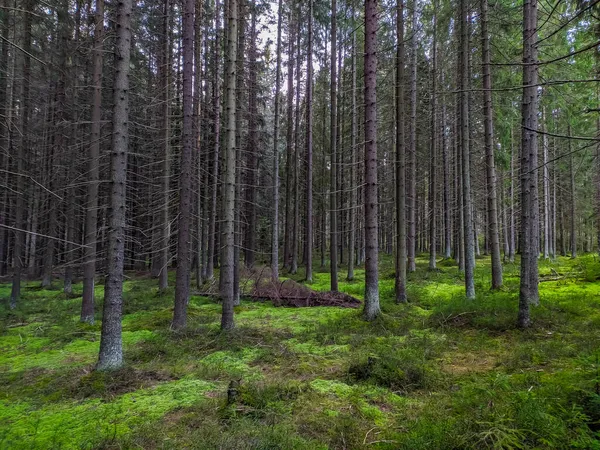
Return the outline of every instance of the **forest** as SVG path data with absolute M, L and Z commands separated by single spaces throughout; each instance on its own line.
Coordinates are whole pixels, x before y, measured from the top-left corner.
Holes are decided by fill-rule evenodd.
M 600 0 L 0 0 L 0 449 L 8 449 L 564 449 L 600 449 Z

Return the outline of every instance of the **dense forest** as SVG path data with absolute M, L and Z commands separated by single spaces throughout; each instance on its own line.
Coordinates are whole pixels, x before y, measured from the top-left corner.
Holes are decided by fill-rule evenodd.
M 114 0 L 0 0 L 0 448 L 125 448 L 306 449 L 600 448 L 600 0 Z

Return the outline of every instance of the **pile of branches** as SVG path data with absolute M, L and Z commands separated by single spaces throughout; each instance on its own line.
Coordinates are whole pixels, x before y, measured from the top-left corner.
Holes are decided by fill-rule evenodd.
M 339 292 L 318 292 L 291 279 L 279 280 L 273 280 L 269 268 L 264 267 L 259 270 L 244 268 L 240 274 L 240 298 L 252 301 L 271 301 L 275 306 L 294 307 L 306 307 L 329 306 L 348 308 L 358 308 L 361 304 L 360 300 L 350 295 Z M 205 292 L 196 293 L 196 295 L 214 297 L 218 297 L 218 283 L 212 283 Z

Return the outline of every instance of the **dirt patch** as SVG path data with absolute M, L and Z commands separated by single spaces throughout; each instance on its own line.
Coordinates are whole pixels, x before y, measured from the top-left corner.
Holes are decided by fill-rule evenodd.
M 72 390 L 77 396 L 88 397 L 98 396 L 105 397 L 112 397 L 141 389 L 145 389 L 166 381 L 175 379 L 170 375 L 162 371 L 146 370 L 141 370 L 130 368 L 124 368 L 115 371 L 107 372 L 100 372 L 94 371 L 80 378 Z
M 498 360 L 494 357 L 490 355 L 484 355 L 468 352 L 466 353 L 459 353 L 451 355 L 443 362 L 443 370 L 454 375 L 462 375 L 474 373 L 482 373 L 490 371 L 498 366 Z

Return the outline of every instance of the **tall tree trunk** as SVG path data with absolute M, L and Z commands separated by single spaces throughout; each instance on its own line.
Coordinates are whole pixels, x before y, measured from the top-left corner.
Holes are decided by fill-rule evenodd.
M 219 180 L 220 137 L 221 106 L 220 87 L 220 10 L 219 0 L 215 0 L 215 29 L 214 56 L 213 93 L 214 125 L 213 129 L 214 145 L 211 175 L 211 194 L 209 209 L 208 252 L 206 269 L 207 279 L 212 280 L 214 277 L 214 270 L 217 245 L 216 221 L 218 213 L 217 203 Z
M 337 127 L 337 59 L 337 5 L 336 0 L 331 0 L 331 35 L 330 39 L 331 47 L 330 72 L 330 153 L 331 160 L 330 165 L 330 242 L 330 258 L 331 262 L 330 269 L 330 287 L 331 291 L 338 291 L 338 225 L 337 221 L 338 215 L 337 184 Z
M 350 281 L 354 280 L 355 249 L 357 248 L 356 236 L 356 232 L 358 225 L 356 210 L 358 206 L 357 195 L 358 186 L 356 165 L 358 164 L 356 156 L 357 150 L 357 135 L 358 131 L 357 124 L 357 94 L 356 96 L 357 82 L 356 66 L 357 52 L 355 16 L 354 3 L 352 3 L 351 19 L 353 24 L 352 39 L 351 72 L 352 83 L 351 88 L 351 163 L 350 184 L 351 182 L 350 216 L 349 223 L 350 229 L 349 242 L 348 271 L 347 280 Z
M 450 155 L 448 139 L 445 131 L 442 134 L 443 184 L 444 188 L 442 197 L 443 201 L 444 217 L 444 259 L 450 259 L 452 256 L 452 219 L 451 221 L 452 212 L 451 205 L 452 207 L 450 181 Z M 446 129 L 447 120 L 446 103 L 443 101 L 442 108 L 442 130 L 447 130 Z M 442 83 L 445 87 L 443 71 L 442 73 Z
M 129 79 L 130 61 L 132 0 L 122 0 L 117 4 L 116 15 L 116 26 L 114 93 L 113 120 L 111 149 L 111 167 L 110 171 L 111 189 L 109 217 L 110 217 L 107 260 L 108 270 L 105 284 L 103 314 L 99 356 L 96 370 L 112 370 L 121 367 L 123 363 L 122 344 L 122 297 L 125 233 L 126 184 L 127 174 L 127 156 L 129 140 L 128 126 L 129 118 Z
M 436 219 L 437 211 L 436 207 L 437 193 L 436 173 L 437 167 L 437 140 L 438 136 L 437 127 L 437 95 L 436 93 L 437 83 L 437 2 L 438 1 L 434 0 L 433 16 L 432 71 L 431 116 L 431 146 L 429 180 L 430 209 L 429 232 L 429 244 L 430 248 L 429 257 L 429 270 L 437 270 L 436 259 L 437 238 Z
M 409 162 L 407 169 L 408 179 L 409 184 L 408 191 L 408 228 L 407 245 L 408 271 L 412 272 L 416 271 L 416 244 L 417 236 L 416 232 L 417 204 L 416 198 L 417 194 L 416 160 L 417 146 L 417 38 L 417 0 L 413 0 L 413 6 L 411 14 L 411 20 L 412 24 L 411 33 L 410 90 L 410 103 L 411 111 L 410 115 Z
M 486 155 L 486 172 L 488 196 L 488 214 L 489 238 L 491 246 L 491 253 L 492 277 L 491 284 L 492 289 L 499 289 L 503 283 L 502 264 L 501 259 L 498 221 L 497 188 L 495 163 L 493 137 L 493 126 L 492 85 L 490 63 L 490 47 L 488 25 L 488 0 L 481 0 L 481 27 L 482 55 L 484 118 L 484 143 Z
M 396 38 L 397 42 L 396 65 L 395 105 L 396 111 L 396 235 L 396 251 L 395 298 L 397 303 L 407 303 L 406 286 L 407 257 L 406 222 L 406 151 L 404 139 L 404 66 L 405 60 L 404 35 L 404 0 L 399 0 L 397 5 L 396 22 Z
M 222 308 L 221 329 L 228 330 L 234 328 L 234 277 L 235 189 L 236 167 L 235 153 L 236 135 L 236 73 L 237 43 L 237 0 L 229 0 L 228 23 L 227 59 L 226 76 L 226 142 L 224 156 L 223 193 L 223 217 L 222 240 L 222 251 L 220 277 Z M 255 12 L 253 12 L 253 23 L 255 20 Z
M 192 179 L 193 155 L 194 144 L 193 139 L 194 135 L 193 98 L 193 69 L 194 47 L 194 26 L 195 4 L 194 0 L 185 0 L 183 7 L 183 114 L 182 149 L 180 158 L 179 197 L 179 211 L 177 249 L 177 266 L 175 292 L 175 301 L 172 328 L 176 330 L 185 328 L 187 319 L 187 307 L 189 300 L 191 266 L 190 262 L 191 242 Z
M 300 170 L 299 161 L 300 131 L 300 95 L 301 73 L 301 37 L 299 19 L 300 9 L 298 6 L 297 16 L 295 22 L 296 40 L 296 81 L 295 104 L 294 137 L 294 186 L 293 190 L 294 194 L 294 211 L 292 241 L 293 241 L 290 270 L 291 274 L 296 274 L 298 267 L 298 259 L 300 236 L 299 224 L 300 220 L 300 187 L 299 178 Z
M 159 291 L 164 293 L 168 286 L 168 254 L 170 237 L 169 234 L 169 202 L 170 198 L 169 191 L 170 169 L 170 94 L 169 90 L 170 84 L 170 49 L 171 45 L 170 40 L 170 0 L 164 0 L 163 35 L 161 62 L 162 106 L 162 133 L 163 149 L 161 163 L 161 189 L 160 222 L 159 226 L 160 230 L 159 249 Z
M 550 256 L 550 185 L 549 174 L 548 147 L 549 143 L 547 133 L 542 136 L 543 149 L 542 147 L 543 163 L 543 169 L 542 173 L 543 181 L 542 185 L 543 189 L 544 202 L 543 206 L 544 212 L 543 225 L 544 229 L 543 236 L 543 258 L 547 260 Z M 546 124 L 545 126 L 546 119 L 545 108 L 542 114 L 542 131 L 546 131 Z
M 11 309 L 15 309 L 20 299 L 21 277 L 24 264 L 24 246 L 25 210 L 26 204 L 24 196 L 25 183 L 24 182 L 26 149 L 28 144 L 29 108 L 29 101 L 31 65 L 30 57 L 32 36 L 31 35 L 31 12 L 34 6 L 34 0 L 27 0 L 23 11 L 22 76 L 22 80 L 20 84 L 19 103 L 22 107 L 19 112 L 19 119 L 20 141 L 17 145 L 17 173 L 15 187 L 17 193 L 15 209 L 15 228 L 13 254 L 13 273 L 11 294 L 9 303 Z
M 377 0 L 365 0 L 365 34 L 364 67 L 365 141 L 365 184 L 364 191 L 366 260 L 365 265 L 365 300 L 363 314 L 366 321 L 373 321 L 380 313 L 378 280 L 378 215 L 377 136 L 377 105 L 376 86 L 377 64 L 377 35 L 378 19 Z
M 59 72 L 55 95 L 56 101 L 56 110 L 54 130 L 54 144 L 50 158 L 52 169 L 50 180 L 50 188 L 54 193 L 65 180 L 63 170 L 59 169 L 67 154 L 67 120 L 66 89 L 68 66 L 67 53 L 69 35 L 68 18 L 68 3 L 63 1 L 57 8 L 58 39 L 60 43 L 60 49 L 58 62 Z M 54 261 L 56 250 L 56 238 L 58 226 L 58 208 L 56 195 L 49 195 L 48 200 L 48 206 L 49 210 L 47 238 L 44 257 L 42 280 L 42 288 L 51 288 L 53 278 Z
M 202 116 L 203 112 L 202 97 L 202 84 L 199 80 L 203 80 L 202 61 L 203 36 L 202 29 L 202 21 L 203 7 L 202 3 L 198 2 L 196 4 L 194 39 L 195 37 L 194 51 L 194 136 L 196 159 L 197 163 L 196 168 L 197 172 L 196 177 L 197 188 L 196 197 L 196 210 L 197 214 L 196 231 L 197 240 L 196 251 L 196 287 L 199 289 L 204 280 L 203 267 L 205 249 L 204 244 L 204 217 L 205 215 L 203 197 L 203 191 L 206 167 L 203 148 L 202 133 Z
M 510 146 L 511 151 L 510 158 L 510 230 L 509 249 L 510 247 L 509 256 L 509 260 L 511 263 L 515 261 L 516 247 L 516 236 L 515 213 L 515 179 L 514 148 L 513 129 L 511 125 L 510 134 L 511 143 Z
M 313 0 L 309 0 L 308 37 L 307 70 L 306 101 L 306 216 L 305 239 L 306 279 L 307 283 L 312 283 L 312 257 L 313 235 L 313 200 L 312 196 L 313 186 L 313 174 L 312 170 L 313 150 L 313 113 L 312 108 L 313 86 L 313 66 L 312 62 L 313 52 Z
M 465 254 L 464 260 L 465 270 L 465 283 L 466 297 L 473 300 L 475 296 L 474 274 L 475 256 L 473 222 L 473 209 L 471 188 L 470 165 L 469 107 L 469 55 L 469 13 L 467 0 L 461 0 L 461 23 L 460 27 L 461 35 L 460 67 L 461 91 L 461 107 L 460 122 L 462 153 L 462 190 L 464 206 L 463 211 L 464 240 Z
M 276 282 L 279 278 L 279 152 L 278 148 L 279 144 L 279 127 L 280 105 L 281 67 L 282 40 L 281 35 L 283 11 L 283 1 L 279 0 L 278 7 L 277 40 L 275 101 L 274 110 L 274 118 L 273 171 L 273 202 L 272 221 L 271 264 L 272 277 Z
M 569 189 L 570 201 L 570 242 L 571 258 L 577 258 L 577 229 L 576 225 L 577 221 L 576 214 L 576 197 L 575 178 L 574 159 L 571 147 L 571 139 L 567 139 L 568 146 L 567 150 L 569 155 L 569 169 L 570 185 Z M 568 135 L 571 136 L 571 127 L 569 122 L 568 129 Z
M 256 257 L 257 224 L 258 174 L 259 167 L 258 162 L 259 143 L 258 128 L 259 124 L 258 115 L 258 85 L 257 78 L 258 74 L 257 49 L 257 6 L 255 1 L 252 5 L 252 12 L 250 36 L 250 45 L 248 57 L 249 61 L 249 73 L 248 128 L 249 130 L 246 151 L 247 162 L 246 189 L 246 221 L 247 219 L 245 242 L 244 248 L 245 252 L 245 265 L 250 268 L 254 266 Z
M 292 200 L 293 190 L 293 186 L 292 182 L 294 174 L 292 164 L 296 164 L 293 158 L 293 113 L 294 91 L 294 54 L 295 26 L 292 22 L 292 13 L 289 17 L 290 25 L 288 48 L 287 79 L 287 103 L 286 146 L 286 165 L 285 178 L 286 182 L 285 205 L 285 221 L 284 244 L 284 250 L 283 259 L 284 269 L 291 269 L 291 264 L 293 221 L 293 205 Z
M 90 323 L 94 323 L 94 303 L 95 279 L 97 252 L 98 198 L 99 190 L 99 168 L 102 108 L 102 84 L 104 25 L 104 0 L 96 0 L 93 58 L 93 69 L 92 80 L 93 88 L 91 126 L 91 140 L 89 150 L 87 195 L 84 242 L 83 293 L 80 321 Z
M 538 175 L 537 169 L 538 161 L 538 145 L 537 141 L 538 117 L 538 106 L 537 89 L 538 77 L 537 54 L 537 0 L 524 0 L 523 13 L 523 83 L 522 116 L 521 192 L 521 251 L 520 290 L 518 324 L 522 329 L 530 326 L 530 304 L 539 304 L 538 279 L 539 234 Z
M 10 104 L 7 100 L 7 96 L 9 77 L 9 48 L 10 14 L 9 8 L 10 4 L 10 0 L 3 0 L 1 4 L 0 16 L 1 20 L 0 22 L 2 37 L 2 49 L 0 55 L 0 113 L 3 117 L 0 121 L 0 148 L 10 149 L 10 130 L 8 116 L 10 112 Z M 0 277 L 6 274 L 6 259 L 8 251 L 8 229 L 1 225 L 7 225 L 7 216 L 10 208 L 9 201 L 9 190 L 4 188 L 0 198 Z M 8 152 L 0 157 L 0 164 L 4 167 L 9 167 L 9 161 Z M 8 185 L 10 178 L 10 173 L 4 173 L 2 182 Z

